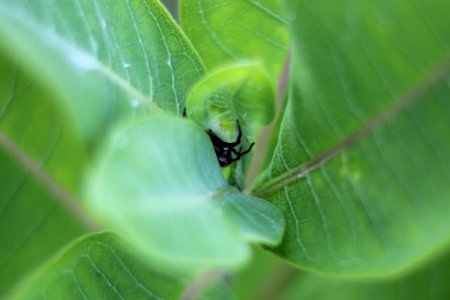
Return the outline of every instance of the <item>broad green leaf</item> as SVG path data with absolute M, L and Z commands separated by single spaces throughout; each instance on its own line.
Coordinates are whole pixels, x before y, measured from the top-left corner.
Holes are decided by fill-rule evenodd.
M 90 178 L 87 183 L 87 204 L 99 219 L 126 239 L 132 247 L 156 264 L 188 271 L 218 267 L 233 268 L 241 266 L 249 257 L 250 250 L 246 242 L 257 242 L 273 245 L 278 243 L 283 231 L 284 225 L 281 213 L 273 206 L 263 200 L 240 193 L 237 189 L 227 184 L 222 174 L 208 135 L 197 125 L 191 121 L 167 116 L 156 115 L 122 126 L 112 135 L 99 153 Z
M 179 114 L 184 106 L 184 99 L 187 91 L 203 72 L 202 63 L 180 30 L 160 3 L 154 0 L 124 1 L 75 1 L 71 0 L 57 1 L 9 1 L 1 0 L 0 5 L 0 46 L 7 55 L 20 61 L 25 67 L 25 72 L 34 75 L 39 82 L 54 92 L 73 112 L 84 133 L 90 136 L 101 133 L 105 124 L 114 121 L 117 117 L 132 111 L 150 108 L 155 111 L 154 102 L 162 109 Z
M 0 294 L 8 290 L 15 281 L 51 255 L 62 246 L 89 228 L 94 228 L 77 204 L 79 183 L 90 151 L 98 140 L 108 130 L 107 126 L 123 116 L 149 110 L 158 110 L 156 104 L 172 112 L 181 111 L 186 92 L 203 72 L 203 65 L 187 40 L 159 3 L 152 1 L 108 1 L 104 2 L 80 1 L 10 1 L 0 0 L 0 226 Z
M 88 235 L 77 241 L 48 263 L 26 281 L 22 283 L 11 297 L 13 299 L 145 299 L 178 299 L 189 282 L 189 277 L 173 274 L 167 271 L 162 272 L 145 264 L 137 257 L 131 254 L 115 234 L 107 233 Z
M 441 1 L 393 1 L 381 0 L 351 1 L 292 1 L 284 1 L 293 21 L 290 27 L 293 43 L 292 87 L 273 159 L 255 194 L 269 199 L 283 211 L 287 224 L 286 236 L 275 252 L 304 268 L 330 272 L 365 276 L 382 275 L 411 267 L 448 247 L 450 240 L 450 158 L 448 133 L 450 129 L 449 74 L 450 28 L 447 24 L 450 17 L 450 5 Z
M 323 300 L 340 300 L 353 299 L 376 300 L 398 300 L 403 299 L 416 300 L 438 300 L 450 298 L 450 288 L 448 284 L 448 275 L 450 271 L 450 260 L 448 256 L 430 265 L 415 272 L 402 277 L 383 280 L 362 281 L 354 280 L 346 280 L 312 274 L 300 274 L 283 293 L 278 299 L 285 300 L 295 299 L 310 300 L 320 299 Z
M 210 129 L 220 138 L 224 141 L 230 143 L 236 141 L 238 134 L 237 120 L 239 123 L 247 138 L 253 137 L 255 130 L 266 125 L 273 119 L 274 111 L 274 103 L 275 93 L 270 79 L 260 64 L 237 64 L 221 69 L 209 74 L 203 79 L 195 85 L 188 95 L 186 102 L 186 108 L 187 116 L 206 129 Z
M 36 84 L 36 80 L 28 77 L 22 69 L 11 63 L 0 54 L 0 298 L 21 277 L 57 251 L 60 247 L 86 230 L 78 217 L 82 217 L 76 206 L 68 206 L 67 201 L 76 190 L 82 171 L 82 162 L 86 160 L 86 154 L 83 145 L 66 120 L 66 116 L 55 105 L 54 95 Z
M 288 33 L 285 26 L 286 20 L 282 14 L 280 0 L 252 0 L 248 1 L 236 0 L 217 1 L 211 0 L 181 0 L 180 7 L 180 16 L 182 27 L 200 54 L 207 67 L 212 68 L 228 63 L 242 60 L 255 59 L 260 60 L 268 69 L 271 75 L 275 78 L 280 74 L 287 53 L 288 39 Z

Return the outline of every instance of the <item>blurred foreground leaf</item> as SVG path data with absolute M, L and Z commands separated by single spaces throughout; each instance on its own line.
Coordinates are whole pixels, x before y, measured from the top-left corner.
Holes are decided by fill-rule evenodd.
M 9 62 L 0 53 L 0 297 L 6 291 L 20 278 L 54 253 L 62 246 L 85 231 L 91 224 L 85 219 L 79 207 L 68 204 L 73 200 L 72 196 L 80 180 L 86 155 L 85 147 L 66 120 L 65 116 L 55 104 L 54 95 L 41 87 L 26 75 L 21 68 Z
M 227 268 L 235 268 L 240 266 L 249 258 L 250 250 L 246 242 L 253 242 L 275 245 L 280 241 L 284 227 L 282 215 L 275 207 L 261 199 L 243 194 L 234 187 L 228 185 L 222 174 L 210 140 L 202 128 L 191 121 L 167 116 L 156 115 L 121 126 L 110 138 L 100 152 L 87 186 L 88 205 L 99 219 L 119 233 L 141 254 L 156 264 L 187 271 L 222 267 Z

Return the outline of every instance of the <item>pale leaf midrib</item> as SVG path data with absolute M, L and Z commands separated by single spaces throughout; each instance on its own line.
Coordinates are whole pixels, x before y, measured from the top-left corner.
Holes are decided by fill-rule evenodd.
M 63 206 L 87 228 L 91 230 L 99 230 L 101 227 L 86 214 L 79 204 L 79 201 L 72 195 L 43 169 L 38 162 L 37 162 L 32 158 L 7 136 L 0 130 L 0 148 L 10 155 L 38 182 L 44 187 L 46 191 L 53 196 L 53 198 Z
M 31 22 L 22 15 L 13 10 L 3 9 L 5 10 L 0 9 L 1 14 L 10 18 L 15 19 L 16 22 L 20 22 L 34 32 L 44 40 L 48 40 L 57 41 L 59 45 L 63 46 L 86 55 L 96 63 L 101 73 L 113 83 L 115 84 L 128 94 L 129 94 L 131 98 L 135 99 L 152 111 L 157 112 L 161 110 L 156 104 L 153 99 L 151 99 L 146 96 L 138 89 L 120 75 L 114 71 L 108 66 L 103 63 L 98 57 L 94 55 L 88 50 L 81 48 L 60 34 L 46 29 L 45 25 Z M 2 6 L 0 2 L 0 7 Z

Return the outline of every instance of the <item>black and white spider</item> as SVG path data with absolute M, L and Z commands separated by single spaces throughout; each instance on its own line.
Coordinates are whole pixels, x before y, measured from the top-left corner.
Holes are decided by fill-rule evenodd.
M 221 139 L 210 129 L 206 131 L 212 143 L 220 166 L 225 167 L 231 164 L 232 162 L 240 160 L 240 158 L 250 152 L 255 143 L 252 143 L 247 150 L 243 151 L 242 152 L 242 148 L 236 149 L 236 147 L 240 144 L 242 136 L 242 132 L 239 121 L 237 119 L 238 131 L 238 136 L 236 141 L 231 143 L 225 142 Z M 184 109 L 182 115 L 183 117 L 187 117 L 186 107 Z M 235 157 L 232 157 L 234 153 Z
M 229 165 L 233 162 L 239 160 L 243 156 L 250 152 L 254 144 L 253 142 L 246 151 L 242 151 L 242 147 L 238 149 L 235 148 L 241 143 L 242 133 L 239 121 L 237 121 L 238 129 L 238 136 L 235 142 L 230 142 L 232 143 L 225 142 L 221 139 L 210 129 L 206 131 L 209 136 L 212 143 L 220 166 L 225 167 Z

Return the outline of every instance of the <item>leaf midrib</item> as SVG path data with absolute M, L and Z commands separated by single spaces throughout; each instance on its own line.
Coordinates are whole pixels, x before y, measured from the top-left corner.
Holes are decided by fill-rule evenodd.
M 405 93 L 401 96 L 395 99 L 392 104 L 383 111 L 370 120 L 363 126 L 337 144 L 308 161 L 301 164 L 255 188 L 252 192 L 255 196 L 261 197 L 265 197 L 269 196 L 282 188 L 308 176 L 312 172 L 330 161 L 342 152 L 351 148 L 378 128 L 382 126 L 394 117 L 421 99 L 433 88 L 444 81 L 450 73 L 450 56 L 447 56 L 445 60 L 436 67 L 421 80 Z
M 88 229 L 93 230 L 99 230 L 101 227 L 84 212 L 76 198 L 72 195 L 43 169 L 39 163 L 32 158 L 7 136 L 0 130 L 0 149 L 4 149 L 6 153 L 10 154 L 22 167 L 26 171 L 43 186 L 45 187 L 46 191 L 54 197 L 54 199 L 62 205 Z
M 31 22 L 19 12 L 14 10 L 9 9 L 0 3 L 0 7 L 4 6 L 4 9 L 0 9 L 0 14 L 16 21 L 22 24 L 39 36 L 41 36 L 43 41 L 50 40 L 59 42 L 55 43 L 67 48 L 87 56 L 95 62 L 98 70 L 107 78 L 132 97 L 129 98 L 135 99 L 147 107 L 150 111 L 157 112 L 162 110 L 156 105 L 153 99 L 147 98 L 142 92 L 121 76 L 115 72 L 108 66 L 103 63 L 98 57 L 94 55 L 88 50 L 81 48 L 70 40 L 66 39 L 65 36 L 47 29 L 46 25 L 35 22 Z

